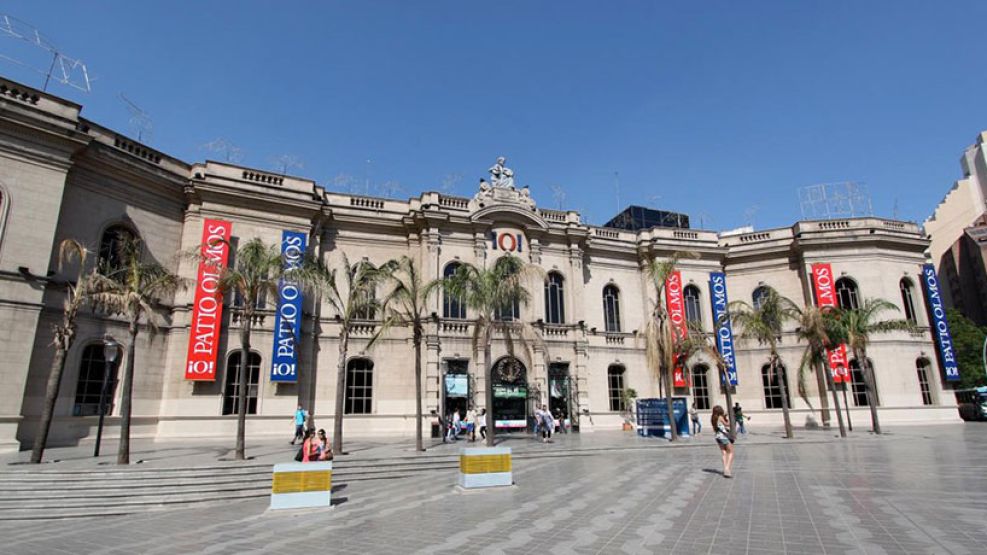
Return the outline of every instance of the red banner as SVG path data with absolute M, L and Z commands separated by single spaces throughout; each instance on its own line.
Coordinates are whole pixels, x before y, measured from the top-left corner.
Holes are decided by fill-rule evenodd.
M 674 339 L 678 341 L 685 339 L 688 334 L 688 327 L 684 307 L 682 282 L 680 272 L 674 270 L 666 279 L 665 288 L 667 309 L 669 314 L 669 321 Z M 674 387 L 687 387 L 683 364 L 676 364 L 673 373 Z
M 195 381 L 216 381 L 216 363 L 223 308 L 222 297 L 218 288 L 220 273 L 227 265 L 232 224 L 226 221 L 205 219 L 204 224 L 201 248 L 202 259 L 199 264 L 189 338 L 185 379 Z
M 817 306 L 821 308 L 838 306 L 835 290 L 834 280 L 830 264 L 813 264 L 812 270 Z M 845 344 L 841 344 L 836 349 L 827 349 L 827 357 L 830 369 L 835 383 L 849 382 L 847 352 Z

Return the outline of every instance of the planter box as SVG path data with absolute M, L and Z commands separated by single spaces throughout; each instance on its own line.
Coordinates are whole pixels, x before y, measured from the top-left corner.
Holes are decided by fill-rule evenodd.
M 270 509 L 293 509 L 331 506 L 332 461 L 323 462 L 293 463 L 274 464 Z
M 466 489 L 509 486 L 513 486 L 511 448 L 503 447 L 494 447 L 492 448 L 463 448 L 460 452 L 459 486 Z

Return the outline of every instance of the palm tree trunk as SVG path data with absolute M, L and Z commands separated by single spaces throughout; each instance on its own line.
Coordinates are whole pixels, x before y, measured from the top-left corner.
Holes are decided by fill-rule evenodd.
M 665 382 L 665 386 L 667 409 L 667 415 L 670 425 L 670 431 L 669 440 L 674 443 L 678 438 L 678 434 L 674 414 L 673 399 L 672 378 L 671 374 L 675 371 L 673 367 L 667 371 L 663 373 L 663 381 Z
M 866 350 L 860 349 L 860 356 L 856 357 L 865 379 L 865 391 L 872 419 L 872 429 L 874 433 L 878 435 L 882 433 L 878 415 L 876 397 L 874 394 L 875 390 L 875 378 L 873 374 L 873 370 L 867 358 Z
M 837 390 L 831 370 L 824 367 L 824 370 L 827 377 L 827 385 L 831 388 L 835 411 L 837 416 L 838 424 L 841 438 L 847 438 L 847 433 L 842 414 Z
M 736 437 L 736 418 L 733 407 L 732 394 L 731 390 L 732 386 L 727 375 L 726 368 L 718 365 L 720 371 L 721 383 L 725 385 L 725 395 L 727 407 L 726 411 L 727 413 L 730 426 L 730 431 L 732 436 Z
M 493 396 L 493 385 L 492 381 L 493 377 L 492 366 L 491 339 L 489 336 L 485 338 L 484 347 L 485 381 L 485 389 L 484 396 L 487 411 L 486 414 L 486 425 L 487 429 L 486 444 L 489 448 L 495 446 L 495 420 L 493 408 L 494 397 Z
M 424 451 L 423 443 L 422 416 L 422 374 L 421 355 L 422 333 L 420 324 L 416 324 L 414 332 L 415 364 L 416 407 L 416 452 Z
M 49 374 L 44 405 L 32 450 L 31 463 L 41 463 L 46 445 L 55 406 L 57 401 L 65 363 L 66 354 L 68 346 L 64 345 L 59 341 Z
M 829 381 L 826 376 L 829 374 L 826 371 L 826 364 L 817 364 L 816 370 L 817 386 L 819 392 L 821 421 L 824 428 L 828 428 L 831 424 L 831 419 L 828 398 L 826 394 L 827 385 Z
M 245 460 L 245 430 L 247 406 L 248 375 L 252 313 L 247 315 L 246 310 L 242 316 L 240 337 L 241 341 L 240 358 L 240 365 L 238 370 L 237 405 L 237 430 L 235 460 Z
M 337 378 L 334 412 L 333 450 L 336 455 L 343 454 L 342 450 L 343 422 L 345 396 L 346 378 L 346 366 L 348 350 L 348 330 L 345 325 L 340 333 L 339 342 L 339 358 L 337 366 Z
M 117 464 L 125 465 L 129 464 L 130 444 L 130 434 L 133 384 L 135 363 L 136 338 L 138 334 L 138 315 L 131 320 L 129 328 L 129 344 L 127 350 L 127 361 L 124 372 L 122 385 L 121 406 L 121 429 L 119 441 Z
M 777 352 L 772 352 L 772 373 L 781 372 L 777 378 L 779 383 L 779 387 L 781 395 L 783 415 L 785 431 L 785 437 L 789 439 L 794 438 L 794 434 L 789 411 L 787 380 L 787 373 L 783 365 L 779 367 L 777 364 Z

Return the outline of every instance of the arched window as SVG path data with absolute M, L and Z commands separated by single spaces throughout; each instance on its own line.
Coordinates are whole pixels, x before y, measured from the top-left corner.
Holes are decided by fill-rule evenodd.
M 756 310 L 760 309 L 761 306 L 769 294 L 770 290 L 767 286 L 759 286 L 753 291 L 752 296 L 752 304 L 754 309 Z
M 708 380 L 709 368 L 706 364 L 698 364 L 692 367 L 693 400 L 698 410 L 709 410 L 711 405 L 710 400 Z
M 372 414 L 373 373 L 374 362 L 365 358 L 354 358 L 347 363 L 345 399 L 344 410 L 345 414 Z
M 762 368 L 762 380 L 766 409 L 779 409 L 783 408 L 783 400 L 781 388 L 782 380 L 784 378 L 785 392 L 789 406 L 791 406 L 789 389 L 787 379 L 787 373 L 782 365 L 778 365 L 772 374 L 770 364 L 765 364 Z
M 554 324 L 561 324 L 565 322 L 564 298 L 564 279 L 561 274 L 554 272 L 549 272 L 545 287 L 545 319 L 547 323 Z
M 868 388 L 863 370 L 860 367 L 856 359 L 850 360 L 850 371 L 852 399 L 854 406 L 860 407 L 869 406 L 867 395 Z M 877 396 L 877 391 L 872 391 L 876 404 L 880 407 L 880 402 Z M 873 370 L 873 362 L 868 360 L 872 370 Z
M 608 377 L 608 386 L 609 406 L 611 411 L 618 412 L 624 411 L 626 408 L 624 401 L 624 393 L 625 389 L 624 376 L 625 370 L 623 366 L 614 364 L 608 367 L 607 375 Z
M 899 283 L 903 309 L 905 314 L 905 318 L 913 323 L 917 323 L 912 291 L 913 292 L 914 287 L 910 279 L 906 278 L 902 278 Z
M 443 317 L 447 318 L 466 319 L 466 307 L 462 299 L 453 296 L 448 292 L 443 292 Z M 443 274 L 443 278 L 449 278 L 453 276 L 461 265 L 457 261 L 447 265 Z
M 125 266 L 128 246 L 133 246 L 137 236 L 130 227 L 120 224 L 116 224 L 105 229 L 100 239 L 98 264 L 102 274 L 112 276 Z
M 857 284 L 851 279 L 843 277 L 836 281 L 836 291 L 840 308 L 847 310 L 851 310 L 859 308 L 859 302 Z
M 84 348 L 80 362 L 73 412 L 74 416 L 87 416 L 99 414 L 99 402 L 105 375 L 107 380 L 107 386 L 105 400 L 106 405 L 105 414 L 112 414 L 114 396 L 117 379 L 117 368 L 120 362 L 119 358 L 107 377 L 103 343 L 90 344 Z
M 241 356 L 241 352 L 237 350 L 229 354 L 227 359 L 222 415 L 238 414 L 239 376 Z M 257 405 L 258 389 L 261 361 L 261 356 L 255 352 L 250 352 L 248 356 L 247 377 L 246 414 L 257 414 Z
M 603 301 L 605 325 L 606 332 L 621 332 L 620 318 L 619 295 L 619 291 L 617 287 L 613 285 L 606 285 L 603 290 Z
M 686 318 L 689 323 L 701 326 L 702 320 L 700 298 L 700 289 L 694 285 L 687 285 L 683 291 Z
M 931 364 L 927 359 L 923 358 L 916 359 L 917 374 L 921 392 L 923 405 L 929 406 L 934 404 L 933 398 L 929 382 L 929 375 L 931 371 Z

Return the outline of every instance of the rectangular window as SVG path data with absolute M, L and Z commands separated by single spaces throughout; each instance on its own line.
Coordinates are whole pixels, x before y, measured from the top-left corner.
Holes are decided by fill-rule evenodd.
M 920 364 L 917 368 L 918 377 L 922 398 L 923 405 L 928 406 L 933 405 L 933 399 L 928 379 L 927 366 Z
M 710 410 L 710 401 L 708 381 L 708 368 L 704 365 L 698 365 L 693 368 L 693 399 L 696 406 L 697 410 Z
M 239 378 L 240 360 L 240 352 L 236 351 L 230 354 L 227 360 L 227 366 L 222 411 L 222 415 L 232 415 L 238 413 Z M 246 404 L 246 414 L 257 414 L 257 398 L 261 359 L 259 354 L 251 352 L 248 356 L 249 363 L 247 370 L 248 385 Z
M 349 362 L 346 377 L 346 394 L 344 406 L 344 414 L 372 414 L 373 363 L 366 359 L 356 359 Z
M 624 389 L 624 369 L 620 367 L 610 367 L 608 370 L 608 385 L 610 410 L 616 412 L 621 412 L 625 410 L 625 406 L 623 397 Z

